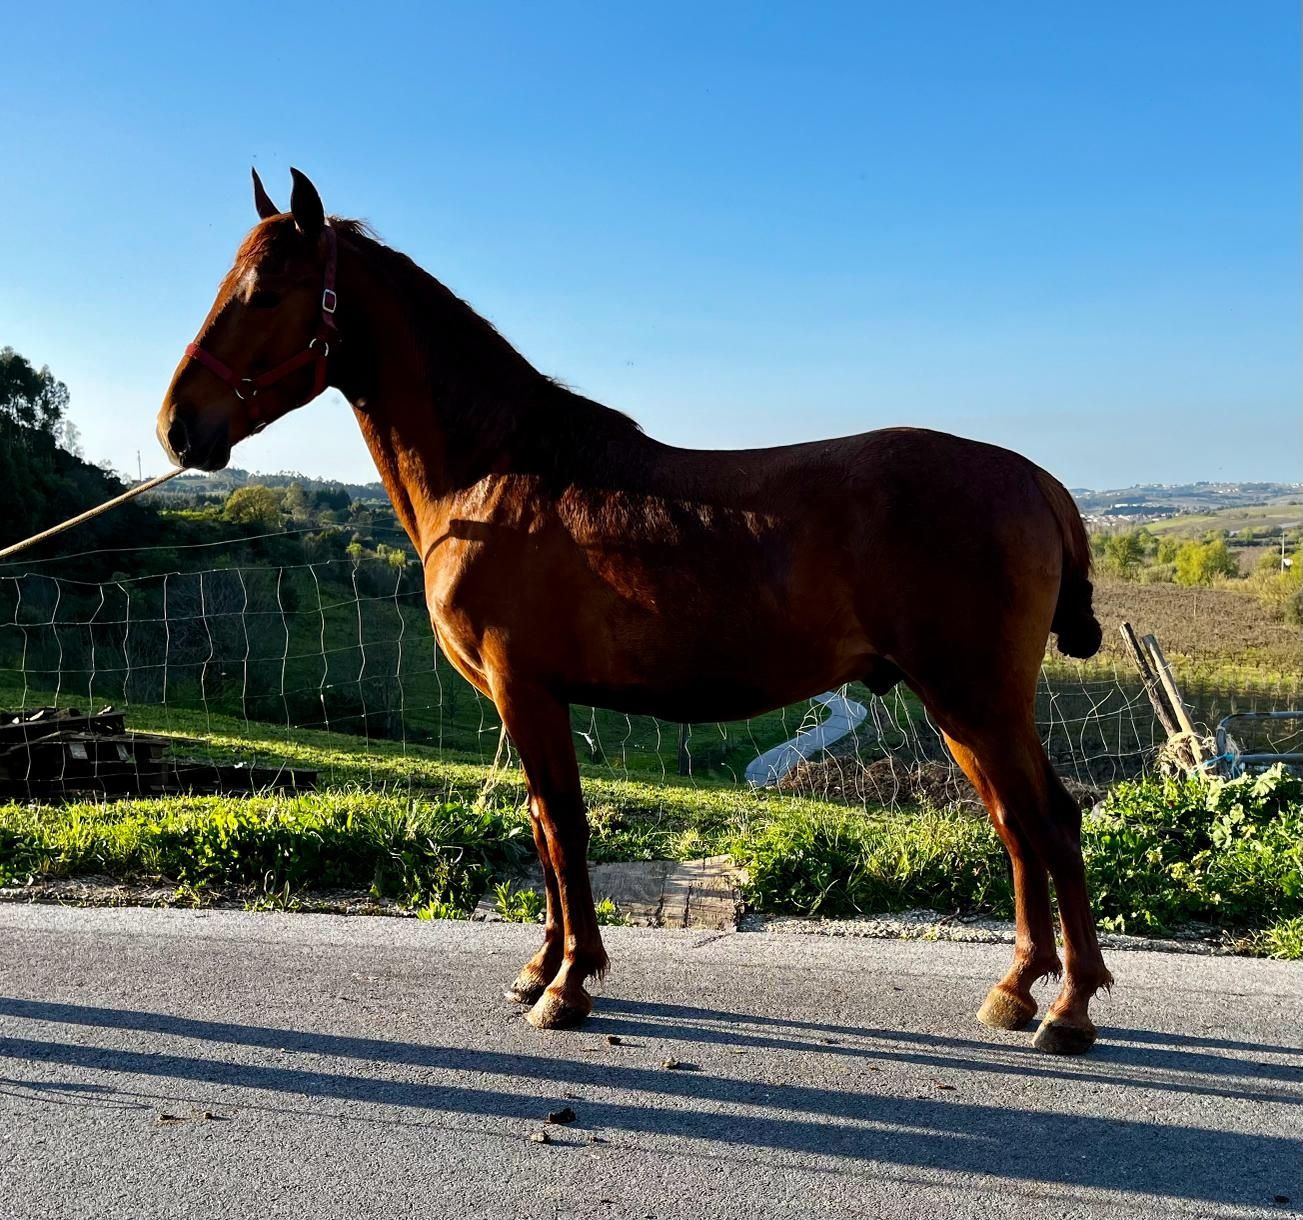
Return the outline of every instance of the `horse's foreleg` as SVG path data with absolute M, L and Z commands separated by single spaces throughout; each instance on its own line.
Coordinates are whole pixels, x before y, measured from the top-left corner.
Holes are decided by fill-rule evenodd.
M 576 1024 L 591 1011 L 592 1002 L 583 984 L 588 977 L 604 973 L 607 963 L 595 912 L 587 868 L 588 828 L 571 734 L 568 708 L 541 691 L 508 689 L 494 695 L 508 732 L 519 753 L 531 793 L 531 812 L 548 858 L 555 887 L 555 905 L 560 908 L 562 932 L 560 965 L 531 1008 L 527 1019 L 537 1027 L 550 1028 Z
M 564 923 L 557 878 L 552 866 L 541 814 L 532 790 L 529 795 L 529 812 L 531 827 L 544 881 L 546 896 L 546 907 L 543 944 L 538 951 L 523 967 L 504 995 L 514 1003 L 534 1004 L 561 967 L 563 956 Z

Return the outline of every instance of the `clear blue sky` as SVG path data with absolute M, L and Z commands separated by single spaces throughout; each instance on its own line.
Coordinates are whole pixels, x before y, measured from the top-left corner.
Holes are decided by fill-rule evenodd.
M 653 436 L 699 447 L 755 446 L 913 422 L 1017 447 L 1074 485 L 1101 487 L 1148 480 L 1300 478 L 1299 13 L 1294 0 L 1073 3 L 876 2 L 821 4 L 226 4 L 185 6 L 20 4 L 5 13 L 0 338 L 67 381 L 87 453 L 134 473 L 138 447 L 147 473 L 164 468 L 151 428 L 162 391 L 253 214 L 247 171 L 252 162 L 284 205 L 291 163 L 313 176 L 330 210 L 363 218 L 493 320 L 536 366 L 637 417 Z M 236 450 L 238 466 L 370 479 L 372 466 L 343 401 L 324 399 Z

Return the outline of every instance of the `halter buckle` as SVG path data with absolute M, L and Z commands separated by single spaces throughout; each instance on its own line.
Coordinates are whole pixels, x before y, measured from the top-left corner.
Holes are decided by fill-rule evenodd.
M 240 380 L 234 387 L 234 392 L 237 398 L 242 401 L 247 401 L 252 399 L 257 396 L 258 391 L 258 387 L 254 379 L 246 377 Z M 250 387 L 246 393 L 244 387 Z
M 337 303 L 337 294 L 332 288 L 325 288 L 322 293 L 321 306 L 322 312 L 329 315 L 333 315 L 336 311 Z
M 308 349 L 312 351 L 316 350 L 318 345 L 320 345 L 320 354 L 319 358 L 324 360 L 329 357 L 330 351 L 329 342 L 324 338 L 320 336 L 316 336 L 309 342 Z

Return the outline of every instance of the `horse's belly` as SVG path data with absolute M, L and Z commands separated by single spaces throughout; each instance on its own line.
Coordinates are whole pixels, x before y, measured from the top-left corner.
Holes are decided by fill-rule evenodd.
M 863 678 L 873 652 L 857 632 L 815 637 L 785 632 L 732 634 L 725 632 L 710 639 L 680 639 L 663 650 L 650 649 L 640 655 L 612 657 L 609 670 L 576 695 L 576 701 L 632 714 L 645 714 L 680 722 L 741 720 L 794 703 L 847 682 Z

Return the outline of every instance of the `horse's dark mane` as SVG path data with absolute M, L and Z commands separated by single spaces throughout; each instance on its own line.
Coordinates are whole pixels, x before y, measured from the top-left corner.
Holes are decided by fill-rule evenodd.
M 329 220 L 341 238 L 365 252 L 370 265 L 400 297 L 437 394 L 442 421 L 459 432 L 510 439 L 537 457 L 547 453 L 599 462 L 619 449 L 619 443 L 643 434 L 639 425 L 625 414 L 583 397 L 560 382 L 539 372 L 480 314 L 406 255 L 384 244 L 369 225 L 360 220 L 333 217 Z

